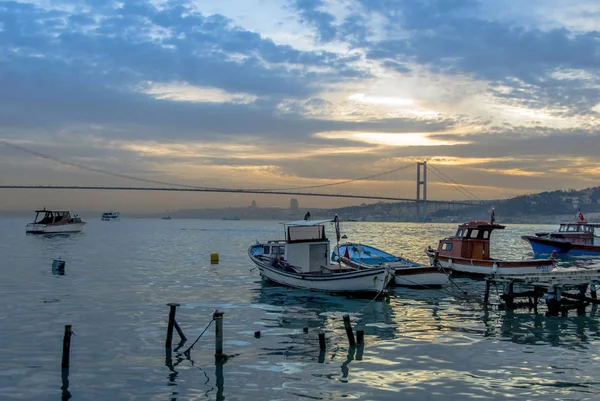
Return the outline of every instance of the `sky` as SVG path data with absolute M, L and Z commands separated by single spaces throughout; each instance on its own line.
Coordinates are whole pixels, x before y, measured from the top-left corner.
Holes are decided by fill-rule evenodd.
M 593 0 L 263 0 L 175 1 L 34 0 L 28 1 L 0 1 L 0 140 L 72 163 L 129 176 L 193 186 L 237 188 L 294 188 L 330 184 L 375 175 L 371 180 L 320 188 L 321 192 L 414 198 L 416 194 L 416 162 L 428 161 L 428 199 L 496 199 L 550 190 L 590 187 L 600 185 L 600 2 Z M 253 199 L 260 206 L 289 206 L 289 196 L 76 191 L 0 190 L 0 209 L 32 209 L 43 206 L 86 209 L 155 210 L 249 205 Z M 75 185 L 152 186 L 146 183 L 98 173 L 38 157 L 0 143 L 0 185 Z M 355 200 L 299 197 L 300 206 L 322 207 L 361 203 Z M 463 192 L 446 181 L 462 184 Z

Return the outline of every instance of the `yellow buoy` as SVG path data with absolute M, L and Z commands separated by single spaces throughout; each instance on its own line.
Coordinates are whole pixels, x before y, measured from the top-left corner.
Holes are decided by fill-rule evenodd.
M 210 257 L 211 259 L 211 264 L 218 264 L 219 262 L 219 254 L 217 253 L 212 253 Z

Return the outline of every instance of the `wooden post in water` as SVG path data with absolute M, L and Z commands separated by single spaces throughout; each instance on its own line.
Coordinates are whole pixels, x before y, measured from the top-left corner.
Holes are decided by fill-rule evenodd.
M 168 304 L 167 304 L 170 308 L 168 323 L 167 335 L 165 345 L 167 348 L 171 348 L 172 342 L 173 331 L 176 312 L 176 308 L 180 305 L 176 303 L 170 303 Z
M 72 325 L 65 325 L 65 330 L 63 340 L 62 361 L 61 366 L 64 370 L 65 369 L 69 368 L 70 352 L 70 342 L 72 333 L 71 329 Z
M 354 335 L 350 321 L 349 314 L 344 314 L 343 317 L 344 324 L 350 346 L 355 346 L 356 344 Z
M 176 320 L 174 320 L 174 327 L 177 331 L 180 337 L 182 342 L 188 341 L 187 340 L 187 338 L 184 334 L 182 330 L 178 324 Z
M 364 330 L 357 330 L 357 343 L 360 345 L 364 345 Z
M 510 281 L 506 286 L 504 296 L 505 303 L 507 308 L 509 309 L 513 309 L 514 305 L 514 281 Z
M 216 328 L 215 329 L 215 359 L 219 360 L 224 358 L 225 356 L 223 353 L 223 317 L 224 313 L 217 310 L 213 313 L 213 318 L 215 321 Z
M 318 334 L 320 350 L 325 350 L 326 348 L 325 333 L 321 332 Z
M 484 301 L 484 305 L 488 305 L 489 300 L 490 286 L 490 279 L 486 278 L 485 281 L 485 292 Z

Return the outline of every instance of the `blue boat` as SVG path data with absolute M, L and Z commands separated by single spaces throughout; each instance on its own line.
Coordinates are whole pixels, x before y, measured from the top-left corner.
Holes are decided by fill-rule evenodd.
M 446 285 L 450 282 L 448 276 L 436 267 L 420 264 L 404 258 L 400 256 L 396 256 L 371 246 L 357 243 L 347 243 L 339 245 L 338 253 L 332 251 L 332 260 L 342 262 L 346 265 L 361 269 L 366 269 L 385 266 L 391 267 L 394 272 L 394 285 L 399 286 L 422 288 L 428 288 L 441 287 Z
M 548 233 L 537 233 L 533 236 L 522 236 L 521 238 L 529 242 L 534 253 L 539 254 L 550 254 L 555 251 L 558 254 L 563 254 L 579 256 L 600 256 L 600 223 L 589 223 L 583 220 L 583 215 L 580 214 L 580 220 L 574 223 L 565 223 L 561 224 L 558 230 Z

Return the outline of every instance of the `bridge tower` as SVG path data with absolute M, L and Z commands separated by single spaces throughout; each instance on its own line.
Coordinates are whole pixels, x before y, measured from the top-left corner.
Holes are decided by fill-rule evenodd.
M 417 162 L 417 182 L 416 205 L 416 213 L 417 221 L 422 221 L 426 220 L 427 216 L 427 161 L 423 162 Z

